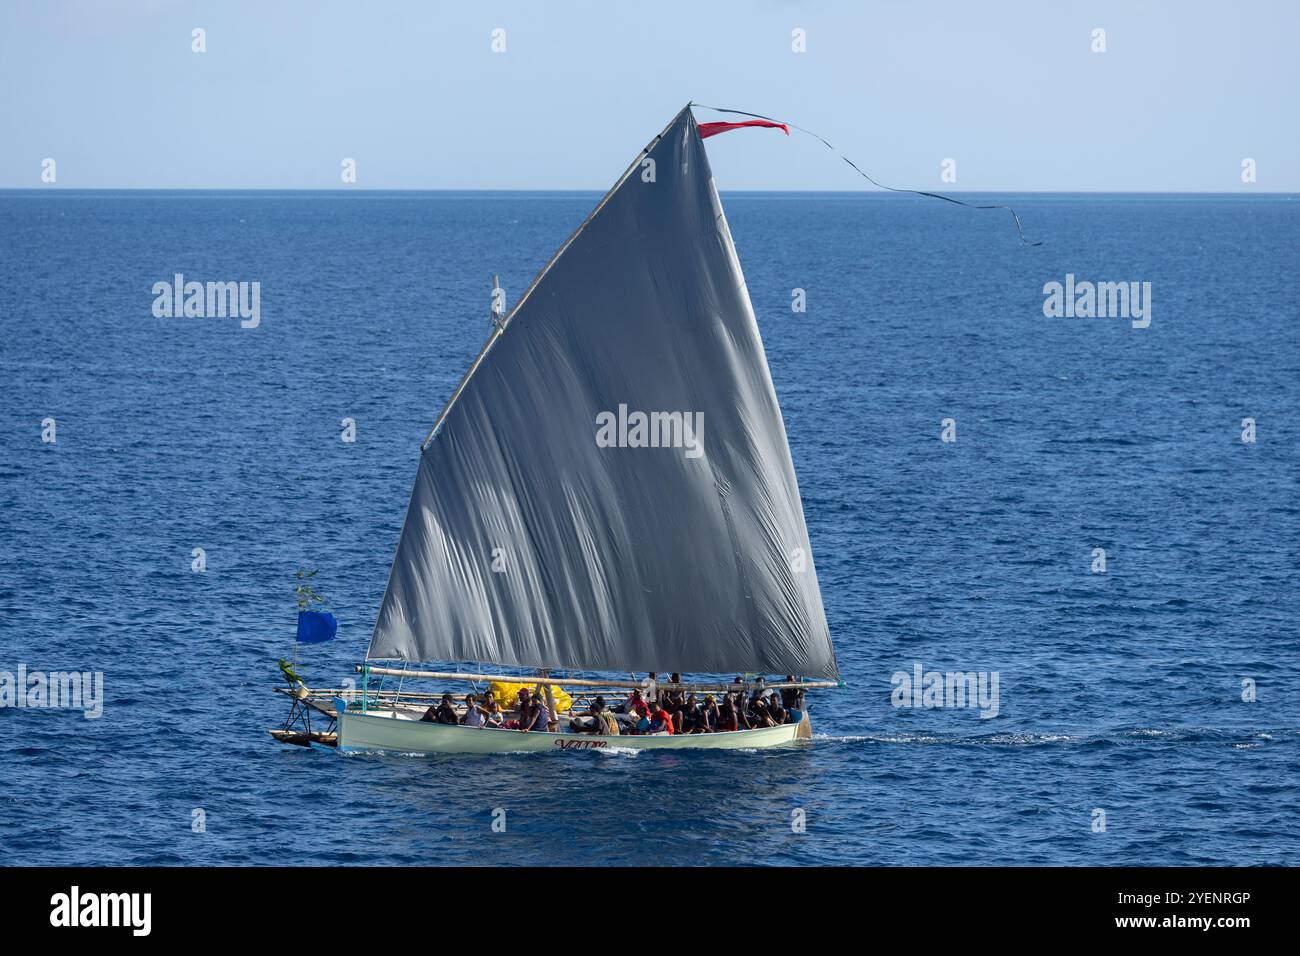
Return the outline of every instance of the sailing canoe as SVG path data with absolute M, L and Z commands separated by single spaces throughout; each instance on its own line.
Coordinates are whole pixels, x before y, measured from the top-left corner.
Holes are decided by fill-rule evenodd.
M 419 466 L 366 661 L 473 661 L 513 667 L 625 673 L 663 669 L 696 674 L 795 674 L 835 681 L 838 675 L 785 429 L 749 295 L 696 122 L 688 104 L 637 157 L 494 329 L 422 445 Z M 337 745 L 341 750 L 474 753 L 576 749 L 739 749 L 781 746 L 810 736 L 809 721 L 746 731 L 669 736 L 554 734 L 440 725 L 416 720 L 394 700 L 372 707 L 367 686 L 359 706 L 338 708 Z

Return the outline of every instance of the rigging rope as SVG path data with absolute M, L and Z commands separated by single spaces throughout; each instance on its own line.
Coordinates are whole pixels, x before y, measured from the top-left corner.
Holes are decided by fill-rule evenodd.
M 974 203 L 937 193 L 920 190 L 894 187 L 883 184 L 874 179 L 820 135 L 796 124 L 759 114 L 739 110 L 722 108 L 693 103 L 691 105 L 717 112 L 745 116 L 777 123 L 781 123 L 817 139 L 861 176 L 876 187 L 889 191 L 907 193 L 940 200 L 974 209 L 1005 209 L 1011 214 L 1020 239 L 1027 246 L 1037 246 L 1042 244 L 1042 240 L 1028 240 L 1025 235 L 1018 215 L 1010 205 L 991 203 Z

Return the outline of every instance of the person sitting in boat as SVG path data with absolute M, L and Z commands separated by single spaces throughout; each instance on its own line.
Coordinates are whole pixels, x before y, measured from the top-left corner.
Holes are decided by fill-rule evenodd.
M 713 733 L 718 729 L 720 721 L 720 714 L 716 700 L 713 695 L 707 695 L 697 709 L 691 733 Z
M 695 694 L 691 693 L 684 701 L 678 702 L 668 708 L 674 722 L 674 726 L 678 733 L 686 734 L 693 733 L 699 716 L 698 713 L 700 705 Z
M 788 718 L 787 712 L 783 706 L 781 700 L 774 691 L 766 700 L 768 713 L 774 724 L 783 724 L 787 722 Z
M 646 705 L 641 689 L 633 689 L 627 698 L 615 708 L 613 708 L 614 712 L 631 715 L 635 712 L 645 709 Z
M 681 701 L 683 698 L 683 692 L 679 686 L 675 686 L 665 692 L 669 701 Z M 681 681 L 681 677 L 680 673 L 675 672 L 670 674 L 669 683 L 675 685 L 680 685 Z
M 751 729 L 755 726 L 753 722 L 752 716 L 747 704 L 746 698 L 743 690 L 738 690 L 733 696 L 733 705 L 736 713 L 738 729 L 744 730 Z
M 719 731 L 735 731 L 740 729 L 739 718 L 733 695 L 729 693 L 724 696 L 716 728 Z
M 618 722 L 614 715 L 606 709 L 606 703 L 603 696 L 598 695 L 590 706 L 590 713 L 594 719 L 589 733 L 602 734 L 609 736 L 616 736 L 621 734 Z
M 640 710 L 633 711 L 632 718 L 633 722 L 625 732 L 632 735 L 644 735 L 650 733 L 650 714 L 649 707 L 647 706 Z
M 658 700 L 657 676 L 656 672 L 649 672 L 646 680 L 644 684 L 644 692 L 641 697 L 648 703 L 652 703 Z
M 520 716 L 518 729 L 524 732 L 532 731 L 543 732 L 549 730 L 549 717 L 544 703 L 539 699 L 533 700 L 530 692 L 526 689 L 520 689 L 519 694 L 519 702 Z
M 685 695 L 679 686 L 661 693 L 659 697 L 659 703 L 665 707 L 669 712 L 675 714 L 683 708 L 685 703 Z M 671 673 L 670 682 L 675 685 L 679 685 L 681 680 L 680 673 Z
M 459 718 L 455 710 L 452 695 L 445 692 L 438 706 L 430 706 L 420 720 L 427 722 L 434 722 L 442 724 L 459 724 Z
M 608 736 L 617 736 L 621 734 L 619 723 L 615 716 L 605 708 L 603 698 L 598 697 L 596 703 L 599 709 L 598 715 L 603 727 L 603 733 Z
M 526 689 L 521 688 L 516 694 L 515 710 L 518 716 L 515 720 L 508 721 L 506 726 L 512 729 L 518 729 L 522 728 L 530 715 L 531 707 L 531 701 L 530 692 Z
M 475 696 L 471 693 L 464 696 L 465 712 L 459 722 L 465 726 L 480 728 L 484 726 L 486 721 L 486 712 L 477 702 Z
M 687 696 L 684 711 L 684 715 L 686 722 L 690 724 L 691 732 L 695 732 L 695 728 L 702 719 L 702 715 L 704 708 L 704 702 L 698 698 L 696 694 L 692 693 Z
M 803 689 L 795 687 L 796 688 L 783 688 L 780 693 L 783 707 L 788 711 L 803 710 L 803 701 L 805 693 Z M 793 675 L 786 675 L 784 683 L 794 683 L 796 679 Z
M 649 707 L 649 719 L 648 734 L 675 734 L 672 716 L 657 703 L 652 703 Z
M 570 717 L 569 726 L 570 731 L 576 733 L 603 733 L 603 723 L 599 717 L 604 708 L 604 700 L 602 696 L 598 696 L 589 703 L 586 713 Z
M 751 704 L 750 711 L 750 719 L 752 727 L 758 728 L 775 726 L 776 722 L 771 715 L 765 698 L 760 697 Z
M 492 698 L 491 692 L 488 693 L 489 701 L 486 706 L 485 726 L 489 728 L 501 728 L 505 726 L 505 718 L 499 702 Z
M 551 711 L 546 709 L 546 698 L 534 690 L 533 695 L 533 712 L 537 718 L 536 725 L 532 729 L 541 732 L 559 729 L 559 724 L 555 724 L 555 728 L 551 728 Z
M 624 728 L 624 733 L 635 733 L 639 722 L 648 716 L 648 706 L 642 696 L 640 690 L 634 689 L 626 700 L 613 711 L 617 714 L 623 715 L 620 722 Z
M 631 710 L 638 718 L 649 715 L 649 706 L 653 701 L 642 697 L 638 691 L 634 690 L 631 705 Z

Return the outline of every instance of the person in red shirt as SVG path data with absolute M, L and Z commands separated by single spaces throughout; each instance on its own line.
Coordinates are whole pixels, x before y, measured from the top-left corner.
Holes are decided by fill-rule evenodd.
M 665 732 L 670 735 L 675 733 L 672 716 L 657 703 L 649 704 L 650 730 L 651 734 Z

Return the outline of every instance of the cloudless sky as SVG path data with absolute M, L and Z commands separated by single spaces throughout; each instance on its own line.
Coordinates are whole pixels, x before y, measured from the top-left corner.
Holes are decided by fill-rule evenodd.
M 0 8 L 0 188 L 39 188 L 42 160 L 56 160 L 58 188 L 261 188 L 606 189 L 639 150 L 688 100 L 779 116 L 821 133 L 877 178 L 892 185 L 970 190 L 1300 191 L 1300 1 L 1276 0 L 1242 3 L 1112 0 L 1102 2 L 867 0 L 848 2 L 560 0 L 503 3 L 336 0 L 169 2 L 162 0 L 5 0 Z M 722 189 L 859 189 L 867 186 L 812 138 L 742 130 L 708 141 L 715 176 Z M 346 188 L 339 176 L 344 157 L 357 160 L 357 184 Z M 1256 160 L 1257 184 L 1241 183 L 1242 159 Z M 941 162 L 956 160 L 957 182 L 940 183 Z M 207 53 L 190 51 L 195 27 L 206 30 Z M 806 30 L 807 53 L 791 51 L 793 29 Z M 1092 53 L 1094 28 L 1106 30 L 1106 53 Z M 505 29 L 506 52 L 491 52 L 493 29 Z M 699 110 L 700 121 L 726 118 Z

